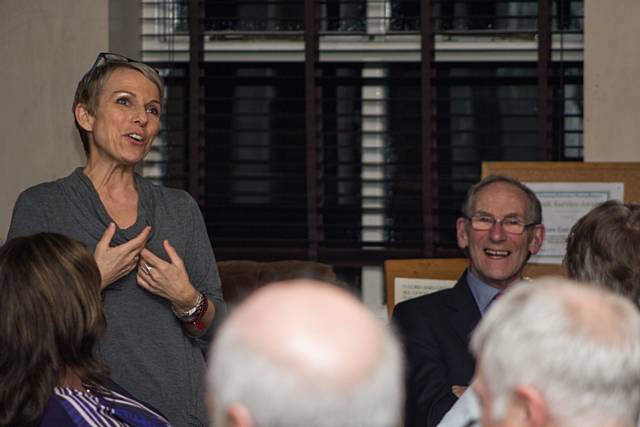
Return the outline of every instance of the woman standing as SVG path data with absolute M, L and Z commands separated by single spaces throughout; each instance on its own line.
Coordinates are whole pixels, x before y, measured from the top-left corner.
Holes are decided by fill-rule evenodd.
M 101 275 L 103 300 L 108 329 L 98 344 L 98 356 L 108 365 L 112 378 L 137 397 L 157 407 L 177 426 L 208 425 L 203 401 L 205 364 L 201 351 L 207 344 L 213 330 L 212 323 L 219 321 L 225 312 L 215 260 L 200 210 L 188 193 L 155 185 L 135 173 L 135 167 L 147 154 L 159 131 L 163 86 L 157 71 L 143 63 L 110 53 L 100 53 L 93 66 L 78 83 L 73 105 L 73 112 L 87 158 L 86 164 L 65 178 L 31 187 L 20 195 L 14 209 L 8 239 L 40 232 L 58 232 L 79 240 L 92 249 Z

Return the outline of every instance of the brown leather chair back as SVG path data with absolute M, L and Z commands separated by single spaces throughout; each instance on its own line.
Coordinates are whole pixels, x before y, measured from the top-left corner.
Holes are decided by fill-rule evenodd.
M 308 278 L 332 283 L 336 281 L 335 273 L 330 265 L 316 262 L 292 260 L 268 262 L 260 262 L 244 260 L 231 260 L 217 262 L 224 298 L 230 308 L 237 305 L 255 290 L 272 282 L 289 280 L 299 278 Z

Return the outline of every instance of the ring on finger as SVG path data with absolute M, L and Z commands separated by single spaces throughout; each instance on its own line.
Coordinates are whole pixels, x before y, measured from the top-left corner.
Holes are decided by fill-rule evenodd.
M 147 274 L 150 274 L 152 270 L 152 266 L 151 268 L 146 262 L 142 261 L 141 266 L 142 270 Z

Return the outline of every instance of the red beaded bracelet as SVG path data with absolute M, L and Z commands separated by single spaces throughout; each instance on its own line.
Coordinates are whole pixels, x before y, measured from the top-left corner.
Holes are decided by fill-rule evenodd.
M 203 330 L 205 326 L 203 322 L 201 321 L 207 311 L 208 307 L 208 299 L 204 296 L 203 302 L 199 305 L 195 315 L 195 319 L 190 322 L 193 327 L 198 330 Z
M 182 313 L 177 312 L 175 308 L 171 305 L 171 309 L 176 317 L 183 323 L 188 323 L 198 330 L 204 329 L 204 325 L 201 321 L 208 308 L 208 300 L 206 296 L 202 293 L 200 293 L 194 307 L 187 311 Z

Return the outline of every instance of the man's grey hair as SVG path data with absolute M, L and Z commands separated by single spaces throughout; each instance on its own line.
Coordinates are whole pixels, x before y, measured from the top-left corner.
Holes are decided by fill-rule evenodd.
M 489 175 L 470 187 L 466 195 L 462 208 L 462 213 L 466 218 L 471 217 L 474 213 L 477 195 L 480 191 L 490 185 L 497 183 L 502 183 L 510 185 L 515 188 L 520 190 L 527 196 L 529 211 L 527 221 L 538 224 L 541 224 L 543 220 L 542 215 L 542 206 L 536 194 L 524 184 L 513 177 L 501 175 Z
M 621 295 L 628 297 L 640 308 L 640 264 L 639 260 L 640 248 L 640 204 L 632 203 L 625 203 L 615 200 L 611 200 L 598 205 L 577 221 L 571 230 L 567 239 L 565 260 L 568 276 L 576 280 L 598 283 Z
M 214 425 L 218 427 L 225 426 L 225 408 L 234 403 L 240 403 L 247 408 L 257 427 L 397 427 L 402 418 L 402 409 L 404 398 L 402 356 L 396 337 L 381 325 L 382 337 L 380 353 L 365 379 L 349 385 L 335 384 L 332 380 L 309 374 L 303 367 L 287 365 L 273 359 L 247 342 L 239 328 L 221 328 L 210 355 L 209 372 L 209 387 L 214 397 L 216 407 Z
M 553 418 L 561 425 L 567 427 L 601 427 L 613 421 L 625 425 L 636 426 L 640 404 L 640 315 L 634 306 L 626 299 L 604 290 L 558 278 L 551 278 L 528 284 L 517 284 L 496 303 L 483 319 L 473 335 L 471 343 L 472 350 L 478 359 L 482 378 L 493 403 L 493 418 L 499 420 L 505 416 L 511 393 L 520 385 L 531 385 L 541 393 Z

